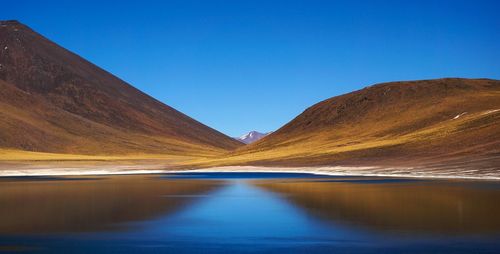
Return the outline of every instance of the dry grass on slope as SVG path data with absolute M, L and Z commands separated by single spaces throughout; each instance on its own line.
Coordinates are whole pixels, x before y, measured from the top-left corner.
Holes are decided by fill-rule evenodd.
M 230 165 L 304 166 L 319 165 L 358 164 L 382 165 L 389 163 L 403 165 L 415 165 L 429 159 L 438 161 L 453 158 L 489 157 L 496 160 L 500 151 L 500 82 L 493 80 L 443 79 L 437 80 L 389 83 L 374 86 L 324 101 L 310 108 L 279 130 L 258 142 L 244 147 L 229 155 L 215 159 L 203 159 L 195 161 L 192 166 L 197 167 Z
M 156 136 L 132 131 L 122 128 L 113 128 L 104 124 L 100 124 L 60 109 L 38 95 L 28 94 L 13 86 L 0 80 L 0 116 L 2 120 L 0 124 L 0 142 L 4 149 L 24 151 L 28 152 L 41 151 L 47 153 L 68 154 L 105 155 L 149 154 L 157 154 L 211 156 L 223 154 L 226 150 L 201 143 L 185 140 L 181 137 Z M 0 159 L 10 159 L 3 155 Z

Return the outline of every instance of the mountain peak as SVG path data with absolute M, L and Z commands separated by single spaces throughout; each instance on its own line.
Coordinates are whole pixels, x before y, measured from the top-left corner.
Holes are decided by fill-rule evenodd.
M 19 21 L 15 20 L 0 20 L 0 25 L 17 25 L 22 24 Z
M 0 114 L 3 118 L 0 122 L 0 148 L 45 152 L 87 154 L 176 153 L 174 154 L 201 153 L 216 153 L 231 150 L 241 146 L 239 142 L 203 124 L 142 92 L 126 82 L 53 42 L 20 22 L 14 20 L 0 21 L 0 103 Z
M 262 133 L 257 131 L 251 131 L 246 134 L 243 135 L 238 138 L 234 138 L 246 144 L 249 144 L 257 141 L 270 134 L 271 132 L 266 133 Z
M 26 26 L 24 25 L 20 22 L 16 20 L 0 20 L 0 28 L 11 28 L 18 29 Z

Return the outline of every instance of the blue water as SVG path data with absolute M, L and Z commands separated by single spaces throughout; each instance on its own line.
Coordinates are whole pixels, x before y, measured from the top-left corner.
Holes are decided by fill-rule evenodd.
M 296 178 L 300 179 L 303 178 L 312 179 L 316 178 L 321 179 L 325 179 L 326 177 L 322 175 L 309 174 L 305 173 L 281 173 L 265 172 L 261 173 L 243 172 L 228 172 L 214 173 L 206 172 L 208 173 L 198 172 L 193 173 L 186 173 L 172 174 L 168 174 L 162 177 L 166 179 L 221 179 L 225 180 L 232 179 L 285 179 Z M 352 176 L 339 176 L 339 178 L 346 177 L 352 178 Z
M 0 246 L 13 246 L 22 252 L 47 253 L 388 253 L 500 253 L 500 231 L 486 234 L 479 233 L 462 235 L 453 233 L 441 234 L 409 234 L 399 235 L 353 224 L 343 219 L 330 219 L 314 213 L 314 209 L 294 203 L 288 194 L 268 190 L 252 183 L 252 180 L 291 181 L 324 182 L 321 184 L 335 184 L 324 181 L 344 181 L 346 177 L 318 179 L 324 177 L 302 174 L 267 174 L 245 173 L 234 174 L 226 173 L 203 174 L 152 176 L 165 180 L 165 185 L 172 181 L 181 181 L 185 178 L 216 181 L 218 187 L 204 193 L 196 194 L 173 194 L 161 195 L 161 199 L 167 202 L 185 201 L 186 205 L 168 214 L 151 216 L 151 218 L 124 222 L 120 230 L 107 230 L 96 232 L 66 232 L 62 233 L 40 232 L 8 235 L 4 233 L 0 235 Z M 350 184 L 388 184 L 382 179 L 366 179 L 355 177 Z M 401 179 L 400 184 L 407 184 L 405 179 Z M 389 184 L 398 180 L 390 179 Z M 5 252 L 9 252 L 9 248 L 4 248 Z M 116 213 L 124 212 L 117 209 Z M 325 199 L 329 198 L 325 192 Z

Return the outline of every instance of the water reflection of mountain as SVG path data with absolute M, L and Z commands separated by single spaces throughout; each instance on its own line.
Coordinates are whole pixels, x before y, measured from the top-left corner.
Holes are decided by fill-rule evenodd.
M 166 198 L 165 195 L 195 195 L 205 193 L 218 187 L 217 181 L 189 180 L 170 180 L 160 179 L 149 176 L 117 176 L 104 178 L 52 179 L 33 179 L 29 181 L 16 179 L 0 179 L 0 234 L 83 232 L 107 230 L 117 230 L 124 229 L 123 223 L 147 220 L 179 209 L 195 199 L 191 197 Z
M 285 195 L 289 201 L 305 209 L 313 215 L 338 223 L 378 231 L 397 233 L 441 234 L 461 235 L 468 234 L 498 234 L 500 227 L 500 184 L 493 184 L 488 188 L 479 187 L 470 182 L 421 181 L 411 182 L 377 181 L 367 179 L 366 181 L 345 179 L 340 181 L 321 182 L 315 181 L 260 181 L 255 184 L 261 187 Z M 481 182 L 481 187 L 489 184 Z

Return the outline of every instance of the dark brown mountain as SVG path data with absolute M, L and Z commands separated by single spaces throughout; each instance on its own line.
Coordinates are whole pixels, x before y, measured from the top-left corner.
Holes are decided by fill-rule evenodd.
M 158 101 L 109 73 L 71 52 L 59 46 L 17 21 L 0 21 L 0 148 L 33 151 L 88 154 L 166 153 L 181 154 L 191 153 L 204 154 L 218 153 L 237 148 L 242 144 Z

